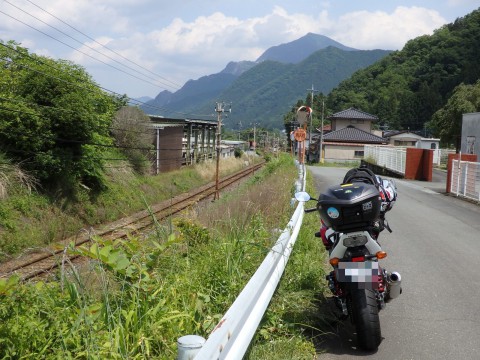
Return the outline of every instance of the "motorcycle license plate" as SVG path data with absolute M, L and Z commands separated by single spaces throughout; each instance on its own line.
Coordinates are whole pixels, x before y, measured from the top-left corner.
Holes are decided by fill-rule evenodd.
M 357 284 L 358 288 L 363 289 L 378 289 L 379 283 L 379 266 L 378 262 L 365 261 L 367 262 L 340 262 L 337 267 L 335 271 L 336 278 L 338 282 Z

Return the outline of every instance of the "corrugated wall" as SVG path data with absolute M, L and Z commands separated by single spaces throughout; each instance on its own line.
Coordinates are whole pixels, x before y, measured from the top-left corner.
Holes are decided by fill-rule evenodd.
M 178 169 L 182 166 L 183 159 L 182 158 L 182 149 L 183 127 L 179 126 L 180 127 L 170 127 L 163 129 L 159 131 L 160 136 L 160 140 L 159 149 L 160 149 L 159 156 L 160 160 L 159 171 L 160 173 Z

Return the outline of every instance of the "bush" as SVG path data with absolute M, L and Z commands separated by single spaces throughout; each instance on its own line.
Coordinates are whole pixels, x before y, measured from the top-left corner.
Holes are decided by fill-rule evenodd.
M 103 171 L 103 155 L 105 148 L 112 145 L 109 130 L 114 112 L 120 101 L 106 93 L 97 86 L 83 68 L 67 61 L 52 59 L 28 53 L 28 50 L 10 41 L 7 45 L 0 47 L 0 77 L 6 86 L 2 86 L 2 97 L 16 100 L 5 102 L 0 110 L 0 148 L 15 162 L 24 162 L 24 168 L 39 180 L 44 188 L 56 190 L 63 187 L 72 188 L 72 184 L 80 183 L 92 189 L 100 189 L 104 186 Z
M 244 152 L 239 148 L 235 148 L 234 150 L 234 154 L 235 158 L 241 158 Z

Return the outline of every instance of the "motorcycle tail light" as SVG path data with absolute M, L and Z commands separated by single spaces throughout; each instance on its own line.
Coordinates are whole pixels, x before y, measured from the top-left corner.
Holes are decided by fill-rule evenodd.
M 358 257 L 354 257 L 351 259 L 353 263 L 354 262 L 361 262 L 365 261 L 365 257 L 364 256 L 360 256 Z
M 355 236 L 347 237 L 343 239 L 343 245 L 346 247 L 354 247 L 361 246 L 366 244 L 368 240 L 366 236 L 364 235 L 357 235 Z

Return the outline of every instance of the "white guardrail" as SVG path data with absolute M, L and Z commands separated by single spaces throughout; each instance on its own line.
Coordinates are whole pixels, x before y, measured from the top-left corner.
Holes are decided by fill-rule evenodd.
M 304 212 L 304 202 L 299 202 L 292 217 L 275 244 L 257 270 L 212 332 L 207 340 L 197 335 L 187 335 L 178 339 L 178 360 L 242 359 L 251 341 L 282 276 L 302 224 Z M 296 182 L 296 191 L 304 190 L 306 181 L 304 165 L 298 164 L 299 178 Z
M 480 162 L 472 162 L 453 160 L 452 163 L 451 179 L 450 184 L 450 193 L 467 198 L 478 201 L 480 202 Z

